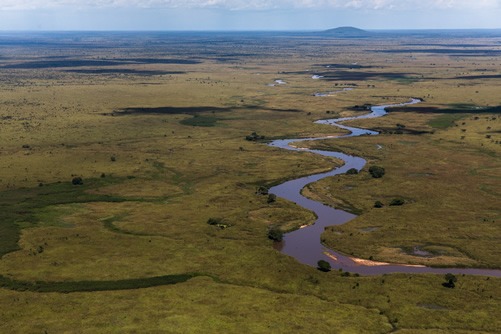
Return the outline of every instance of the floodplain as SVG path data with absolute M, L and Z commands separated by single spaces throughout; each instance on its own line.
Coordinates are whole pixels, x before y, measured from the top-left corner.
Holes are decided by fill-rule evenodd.
M 344 133 L 338 128 L 313 123 L 317 120 L 366 114 L 368 106 L 406 102 L 412 97 L 423 99 L 416 105 L 392 109 L 382 118 L 352 121 L 349 125 L 380 131 L 380 135 L 309 142 L 311 147 L 348 153 L 368 160 L 359 174 L 334 176 L 309 185 L 302 192 L 310 198 L 359 215 L 344 225 L 327 228 L 319 242 L 337 251 L 360 259 L 428 266 L 501 269 L 500 181 L 501 177 L 501 35 L 404 35 L 347 38 L 311 33 L 5 33 L 0 36 L 0 185 L 0 331 L 8 333 L 69 332 L 265 333 L 435 333 L 500 332 L 501 279 L 459 274 L 454 288 L 444 287 L 444 275 L 399 273 L 363 277 L 342 271 L 323 272 L 276 251 L 268 235 L 271 228 L 287 232 L 315 222 L 315 214 L 281 198 L 271 199 L 258 190 L 342 165 L 340 160 L 267 146 L 271 139 L 332 136 Z M 375 165 L 385 167 L 384 177 L 372 178 L 368 168 Z M 389 205 L 400 199 L 404 205 Z

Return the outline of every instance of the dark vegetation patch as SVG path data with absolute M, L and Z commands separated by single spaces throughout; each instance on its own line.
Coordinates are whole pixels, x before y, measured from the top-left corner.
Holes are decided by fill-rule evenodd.
M 221 57 L 218 57 L 214 58 L 208 58 L 219 62 L 237 62 L 242 60 L 239 58 L 235 58 L 227 57 L 229 58 Z
M 280 229 L 280 228 L 275 226 L 271 226 L 268 231 L 268 238 L 272 240 L 277 242 L 281 242 L 283 239 L 283 233 Z
M 215 126 L 217 121 L 219 119 L 213 116 L 197 115 L 195 115 L 191 118 L 184 119 L 180 121 L 180 124 L 192 126 L 207 127 L 211 127 Z
M 443 48 L 445 49 L 400 49 L 378 50 L 367 50 L 368 52 L 387 53 L 418 53 L 441 54 L 447 54 L 457 56 L 496 56 L 501 55 L 501 50 L 484 49 L 484 50 L 459 49 L 458 49 Z
M 335 71 L 333 72 L 316 72 L 313 74 L 318 75 L 323 77 L 322 80 L 332 81 L 343 80 L 352 80 L 357 81 L 373 79 L 385 80 L 389 79 L 396 80 L 416 80 L 415 74 L 411 73 L 384 72 L 349 71 Z
M 114 182 L 116 183 L 118 179 L 106 177 L 98 179 L 89 179 L 83 184 L 76 186 L 72 184 L 71 180 L 65 182 L 49 184 L 40 187 L 30 188 L 24 188 L 0 192 L 0 256 L 19 249 L 18 243 L 20 232 L 23 227 L 31 227 L 36 226 L 39 222 L 36 214 L 38 210 L 55 205 L 78 203 L 105 202 L 123 202 L 129 200 L 137 200 L 116 196 L 93 194 L 88 193 L 87 191 Z
M 264 140 L 266 136 L 260 135 L 256 132 L 252 132 L 251 134 L 246 136 L 245 139 L 248 141 L 253 141 Z M 266 195 L 268 190 L 266 188 Z
M 115 58 L 112 60 L 115 60 L 127 62 L 132 62 L 142 64 L 171 64 L 190 65 L 199 64 L 202 62 L 201 61 L 190 59 L 182 59 L 160 58 Z
M 385 174 L 385 170 L 383 167 L 379 166 L 372 166 L 369 168 L 369 172 L 373 178 L 382 178 Z
M 247 106 L 239 109 L 248 109 L 259 110 L 259 109 L 268 111 L 279 112 L 294 112 L 294 113 L 298 112 L 302 112 L 302 110 L 298 109 L 289 108 L 285 109 L 281 108 L 265 108 L 258 106 Z
M 103 291 L 126 290 L 146 288 L 181 283 L 185 282 L 192 278 L 203 275 L 196 273 L 169 275 L 144 278 L 118 280 L 100 281 L 73 281 L 51 282 L 39 281 L 31 282 L 16 280 L 0 275 L 0 287 L 16 291 L 27 291 L 44 293 L 53 292 L 62 293 L 85 292 Z
M 145 70 L 123 69 L 87 69 L 83 70 L 81 69 L 79 70 L 66 70 L 66 72 L 76 73 L 83 74 L 128 74 L 144 76 L 161 75 L 186 74 L 186 72 L 180 71 L 172 71 L 150 70 Z
M 387 111 L 392 112 L 408 112 L 436 114 L 467 114 L 488 113 L 501 113 L 501 106 L 489 107 L 477 107 L 469 105 L 452 105 L 451 108 L 425 107 L 427 106 L 417 106 L 397 107 L 387 108 Z
M 477 47 L 493 47 L 493 45 L 491 44 L 466 44 L 462 43 L 454 44 L 431 43 L 407 43 L 401 45 L 406 46 L 425 46 L 432 47 L 436 46 L 450 48 L 455 48 L 455 47 L 459 48 L 461 47 L 465 48 L 472 47 L 470 48 Z
M 185 64 L 183 65 L 192 64 L 199 64 L 201 61 L 181 59 L 141 58 L 121 58 L 119 59 L 102 60 L 84 59 L 71 59 L 51 60 L 31 61 L 15 64 L 11 64 L 3 65 L 2 68 L 11 69 L 39 69 L 56 68 L 77 67 L 98 66 L 96 67 L 105 66 L 115 66 L 131 64 Z
M 397 126 L 398 127 L 380 127 L 372 128 L 370 129 L 381 133 L 382 134 L 399 134 L 416 135 L 420 135 L 430 133 L 429 131 L 411 129 L 409 128 L 401 128 Z
M 499 79 L 501 78 L 501 74 L 495 74 L 491 75 L 483 75 L 465 76 L 458 76 L 454 78 L 459 79 L 463 79 L 467 80 L 472 79 L 470 80 L 483 79 Z
M 371 110 L 372 106 L 371 104 L 364 104 L 362 105 L 356 105 L 348 108 L 348 110 L 355 111 L 367 111 Z
M 180 114 L 184 114 L 193 115 L 199 113 L 206 113 L 213 112 L 211 113 L 220 112 L 227 112 L 232 110 L 232 108 L 226 107 L 197 106 L 199 107 L 141 107 L 125 108 L 112 114 L 117 115 L 124 115 L 147 114 L 165 114 L 169 115 Z
M 261 106 L 254 106 L 223 107 L 202 106 L 192 107 L 138 107 L 126 108 L 113 112 L 112 115 L 121 115 L 152 114 L 165 114 L 169 115 L 180 114 L 184 114 L 193 115 L 201 113 L 207 113 L 226 112 L 236 110 L 261 110 L 277 112 L 300 112 L 303 110 L 295 109 L 291 109 L 269 108 Z

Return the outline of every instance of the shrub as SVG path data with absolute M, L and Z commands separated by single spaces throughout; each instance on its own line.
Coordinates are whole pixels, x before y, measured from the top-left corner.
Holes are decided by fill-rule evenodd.
M 259 186 L 256 191 L 256 194 L 261 195 L 268 195 L 268 188 L 264 186 Z
M 277 197 L 275 194 L 269 194 L 267 199 L 267 203 L 269 204 L 275 202 Z
M 372 166 L 369 168 L 369 172 L 373 178 L 380 178 L 385 174 L 385 170 L 383 167 L 377 166 Z
M 275 241 L 279 242 L 283 240 L 283 232 L 277 227 L 271 227 L 268 232 L 268 238 Z
M 457 281 L 457 280 L 456 276 L 451 273 L 447 273 L 444 278 L 445 278 L 446 282 L 442 283 L 442 286 L 449 288 L 454 288 Z
M 83 179 L 80 177 L 74 177 L 72 180 L 72 184 L 75 185 L 83 185 Z
M 259 135 L 255 132 L 250 133 L 252 134 L 246 136 L 245 139 L 249 141 L 255 141 L 264 139 L 265 137 L 261 135 Z
M 346 174 L 351 175 L 355 175 L 359 173 L 357 169 L 356 168 L 353 168 L 349 169 L 346 173 Z
M 389 205 L 392 206 L 400 206 L 404 204 L 405 202 L 405 200 L 398 198 L 397 199 L 393 199 L 390 203 Z
M 331 266 L 328 261 L 323 260 L 319 260 L 317 263 L 317 269 L 324 272 L 329 272 L 331 270 Z
M 214 218 L 212 217 L 208 219 L 207 224 L 212 225 L 217 225 L 221 223 L 222 221 L 222 219 L 220 218 Z
M 377 208 L 382 208 L 384 206 L 382 202 L 381 201 L 377 201 L 374 203 L 374 207 Z

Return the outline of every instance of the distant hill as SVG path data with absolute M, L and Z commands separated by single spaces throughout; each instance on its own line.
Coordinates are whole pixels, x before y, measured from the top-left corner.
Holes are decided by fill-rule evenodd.
M 358 28 L 346 26 L 347 27 L 340 27 L 323 31 L 321 33 L 323 34 L 330 35 L 338 37 L 367 37 L 371 35 L 369 32 Z

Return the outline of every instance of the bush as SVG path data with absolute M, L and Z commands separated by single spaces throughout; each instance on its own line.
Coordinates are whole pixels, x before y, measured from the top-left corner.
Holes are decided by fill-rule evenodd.
M 80 177 L 74 177 L 72 180 L 72 184 L 75 185 L 83 185 L 83 179 Z
M 275 202 L 277 197 L 275 194 L 269 194 L 267 199 L 267 203 L 269 204 Z
M 245 139 L 249 141 L 252 141 L 263 140 L 265 137 L 261 135 L 259 135 L 255 132 L 250 133 L 252 134 L 246 136 Z
M 349 169 L 346 173 L 346 174 L 351 175 L 355 175 L 359 173 L 357 169 L 356 168 L 353 168 Z
M 377 166 L 371 166 L 369 169 L 369 173 L 371 174 L 373 178 L 380 178 L 385 174 L 385 170 L 383 167 Z
M 324 272 L 329 272 L 331 270 L 331 266 L 328 261 L 323 260 L 319 260 L 317 263 L 317 269 Z
M 212 217 L 208 219 L 207 224 L 212 225 L 217 225 L 222 223 L 222 219 L 220 218 L 212 218 Z
M 268 188 L 264 186 L 259 186 L 256 191 L 256 194 L 261 195 L 268 195 Z
M 374 207 L 377 208 L 382 208 L 384 206 L 382 202 L 381 201 L 377 201 L 374 203 Z
M 401 199 L 393 199 L 390 203 L 389 205 L 392 206 L 400 206 L 404 204 L 405 202 L 405 200 Z
M 283 240 L 283 233 L 279 228 L 275 227 L 271 227 L 268 232 L 268 238 L 275 241 L 279 242 Z
M 456 281 L 457 283 L 457 278 L 451 273 L 447 273 L 444 278 L 445 278 L 446 282 L 442 283 L 442 286 L 449 288 L 454 288 L 455 286 Z

